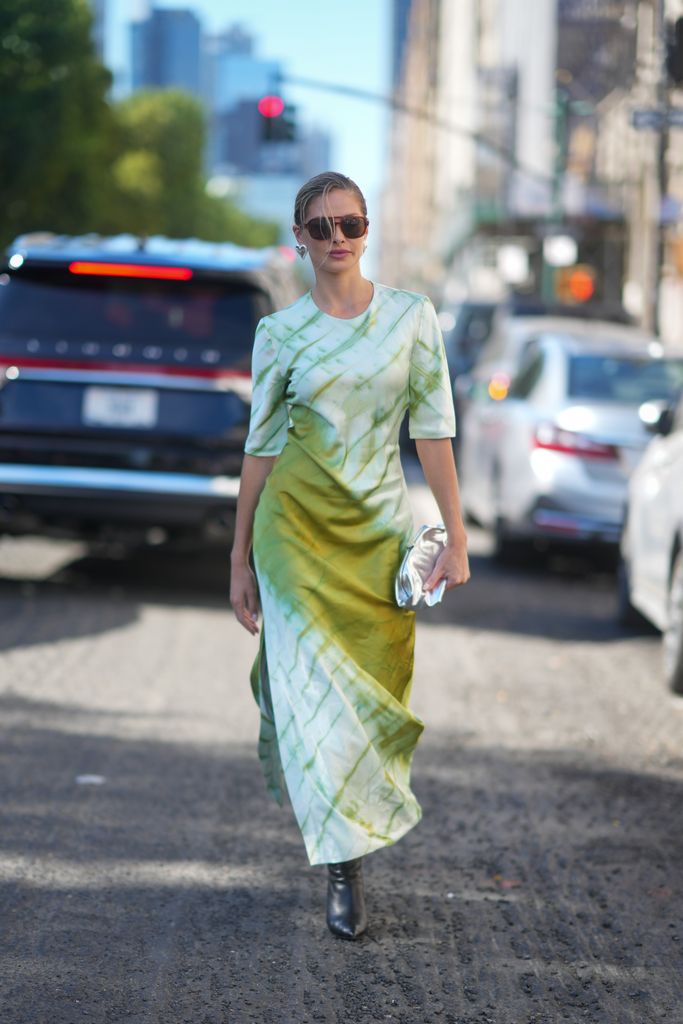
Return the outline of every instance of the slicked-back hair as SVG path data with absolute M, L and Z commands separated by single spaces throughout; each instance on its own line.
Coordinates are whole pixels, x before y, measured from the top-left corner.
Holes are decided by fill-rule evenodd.
M 367 217 L 367 205 L 361 189 L 353 180 L 339 172 L 327 171 L 314 176 L 301 187 L 296 196 L 294 206 L 294 221 L 297 226 L 304 227 L 308 206 L 313 199 L 321 197 L 324 202 L 331 191 L 338 190 L 347 191 L 354 195 L 359 201 L 363 215 Z

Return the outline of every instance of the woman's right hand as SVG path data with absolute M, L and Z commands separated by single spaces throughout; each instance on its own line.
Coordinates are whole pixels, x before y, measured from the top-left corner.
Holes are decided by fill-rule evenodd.
M 259 614 L 259 605 L 256 578 L 248 563 L 232 563 L 231 570 L 230 593 L 230 602 L 237 620 L 250 634 L 255 635 L 259 632 L 258 618 Z
M 263 488 L 276 460 L 276 456 L 256 456 L 244 453 L 237 506 L 233 542 L 230 558 L 231 564 L 230 601 L 235 614 L 241 625 L 253 635 L 258 633 L 259 602 L 256 579 L 249 563 L 249 553 L 251 549 L 255 511 Z

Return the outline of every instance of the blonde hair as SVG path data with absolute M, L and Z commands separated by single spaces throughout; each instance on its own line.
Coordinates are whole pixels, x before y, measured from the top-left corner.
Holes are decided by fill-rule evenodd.
M 330 192 L 338 189 L 350 192 L 358 199 L 363 215 L 367 217 L 367 205 L 361 189 L 352 179 L 338 172 L 328 171 L 314 176 L 301 187 L 296 196 L 294 206 L 294 223 L 301 228 L 305 224 L 306 211 L 311 201 L 320 196 L 324 202 Z

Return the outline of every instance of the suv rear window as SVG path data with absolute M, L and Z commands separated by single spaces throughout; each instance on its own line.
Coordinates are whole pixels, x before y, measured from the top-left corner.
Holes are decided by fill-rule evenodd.
M 568 392 L 570 397 L 638 404 L 655 399 L 672 400 L 683 387 L 683 359 L 642 359 L 623 357 L 589 355 L 571 356 L 569 363 L 569 383 Z
M 18 273 L 0 275 L 0 355 L 25 355 L 40 358 L 99 361 L 196 367 L 218 365 L 249 371 L 254 332 L 258 319 L 270 311 L 264 294 L 246 282 L 200 279 L 181 281 L 74 275 L 63 269 L 23 267 Z

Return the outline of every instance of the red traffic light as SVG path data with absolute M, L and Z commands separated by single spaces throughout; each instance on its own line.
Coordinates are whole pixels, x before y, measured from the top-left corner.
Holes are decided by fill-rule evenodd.
M 257 108 L 262 117 L 271 118 L 279 117 L 283 112 L 285 108 L 285 104 L 281 97 L 274 95 L 268 95 L 261 98 L 258 103 Z

